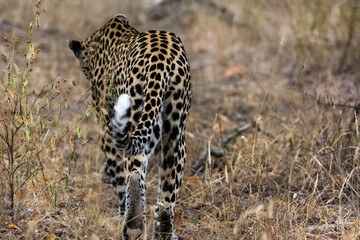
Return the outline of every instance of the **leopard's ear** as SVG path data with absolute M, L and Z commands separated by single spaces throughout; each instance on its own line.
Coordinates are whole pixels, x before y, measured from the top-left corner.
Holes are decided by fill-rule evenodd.
M 125 15 L 121 14 L 114 15 L 116 16 L 114 17 L 119 18 L 124 21 L 124 23 L 128 24 L 129 22 Z
M 68 45 L 69 47 L 74 53 L 76 57 L 79 57 L 81 53 L 81 43 L 79 41 L 73 40 L 67 40 Z

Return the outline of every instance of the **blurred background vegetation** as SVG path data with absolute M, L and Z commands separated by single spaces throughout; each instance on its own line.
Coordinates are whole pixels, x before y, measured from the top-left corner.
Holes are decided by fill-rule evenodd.
M 3 125 L 0 133 L 4 133 L 5 110 L 8 106 L 5 98 L 9 93 L 4 86 L 9 71 L 7 59 L 13 54 L 13 61 L 20 69 L 24 68 L 24 54 L 32 43 L 36 55 L 31 64 L 31 75 L 27 84 L 29 100 L 47 95 L 41 92 L 45 85 L 56 84 L 56 90 L 48 89 L 53 94 L 60 92 L 63 98 L 55 98 L 54 104 L 42 113 L 55 118 L 47 123 L 49 135 L 40 135 L 38 140 L 45 144 L 44 138 L 56 137 L 56 145 L 50 143 L 42 160 L 43 165 L 20 190 L 15 188 L 15 216 L 11 217 L 9 193 L 8 162 L 5 143 L 1 141 L 0 190 L 0 238 L 7 239 L 92 239 L 113 239 L 120 236 L 120 221 L 113 218 L 116 214 L 116 200 L 111 187 L 101 184 L 98 172 L 101 164 L 97 125 L 94 116 L 86 117 L 91 109 L 89 85 L 72 53 L 66 45 L 66 39 L 83 40 L 118 12 L 126 15 L 131 25 L 140 31 L 161 29 L 177 33 L 184 43 L 191 65 L 193 85 L 193 104 L 187 130 L 188 156 L 186 175 L 176 213 L 176 231 L 183 239 L 302 239 L 306 238 L 343 239 L 355 239 L 360 236 L 359 205 L 360 190 L 359 167 L 359 147 L 360 141 L 358 117 L 359 113 L 360 61 L 360 2 L 356 0 L 276 0 L 262 1 L 240 0 L 149 0 L 105 1 L 85 0 L 40 1 L 45 12 L 35 6 L 39 1 L 0 0 L 0 32 L 1 38 L 0 53 L 5 56 L 0 59 L 1 100 L 0 119 Z M 156 158 L 149 163 L 147 182 L 149 223 L 156 197 L 158 163 Z M 192 168 L 209 144 L 215 156 L 200 162 L 200 167 Z M 27 169 L 21 165 L 16 176 L 20 181 L 28 180 Z M 29 44 L 29 23 L 37 19 L 41 28 L 33 27 L 31 40 Z M 9 48 L 9 41 L 17 42 L 14 49 Z M 56 117 L 59 105 L 63 106 L 63 112 Z M 58 137 L 73 128 L 63 139 Z M 22 145 L 21 138 L 15 140 Z M 32 167 L 37 169 L 36 161 Z

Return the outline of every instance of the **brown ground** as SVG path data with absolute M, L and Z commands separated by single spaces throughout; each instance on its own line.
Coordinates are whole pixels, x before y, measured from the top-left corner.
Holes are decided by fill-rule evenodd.
M 66 45 L 66 39 L 83 39 L 117 13 L 123 13 L 137 30 L 162 29 L 177 33 L 183 41 L 190 59 L 193 83 L 193 104 L 187 130 L 188 154 L 186 173 L 176 211 L 176 234 L 185 239 L 358 239 L 360 235 L 359 207 L 360 198 L 359 159 L 360 139 L 358 122 L 360 78 L 360 6 L 358 1 L 315 0 L 295 1 L 272 0 L 268 1 L 204 0 L 164 0 L 158 5 L 151 0 L 103 1 L 90 0 L 84 1 L 63 0 L 59 1 L 44 1 L 41 6 L 47 11 L 40 14 L 40 30 L 34 27 L 32 41 L 36 50 L 40 50 L 35 59 L 29 85 L 36 97 L 44 85 L 54 82 L 68 102 L 68 110 L 63 109 L 58 122 L 50 121 L 48 137 L 42 136 L 38 147 L 72 127 L 86 115 L 90 94 L 89 85 L 72 53 Z M 58 140 L 40 156 L 45 169 L 33 177 L 15 193 L 15 217 L 11 219 L 6 155 L 0 156 L 0 239 L 103 239 L 115 239 L 121 236 L 121 220 L 116 220 L 116 199 L 110 186 L 101 184 L 98 172 L 101 165 L 101 155 L 98 138 L 98 127 L 93 115 L 81 122 L 82 138 L 77 135 L 76 127 L 71 133 L 75 140 L 76 165 L 70 155 L 71 147 L 69 134 Z M 35 1 L 7 0 L 0 2 L 0 36 L 10 38 L 19 37 L 14 60 L 21 70 L 23 64 L 23 54 L 29 34 L 29 23 L 35 16 Z M 147 180 L 148 196 L 149 232 L 157 189 L 157 158 L 149 163 Z M 206 159 L 204 169 L 194 174 L 191 167 L 209 144 L 216 151 L 224 150 L 224 157 Z M 5 82 L 7 69 L 6 60 L 2 58 L 0 64 L 0 81 Z M 23 166 L 15 173 L 21 183 L 25 178 L 27 169 Z M 0 53 L 10 57 L 11 52 L 2 41 Z M 57 108 L 42 112 L 54 119 Z M 1 100 L 0 119 L 6 106 L 5 98 Z M 64 175 L 68 175 L 68 187 L 64 187 Z M 60 105 L 59 96 L 50 105 Z M 229 142 L 223 147 L 222 143 L 229 135 Z M 6 152 L 5 143 L 0 140 L 2 148 Z M 6 94 L 1 84 L 1 95 Z M 55 191 L 58 194 L 54 207 Z M 19 136 L 17 147 L 21 150 L 20 143 Z

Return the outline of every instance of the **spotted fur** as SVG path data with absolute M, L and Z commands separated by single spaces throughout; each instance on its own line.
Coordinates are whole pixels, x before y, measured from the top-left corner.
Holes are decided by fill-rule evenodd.
M 191 103 L 191 86 L 190 67 L 184 47 L 181 41 L 175 34 L 156 30 L 141 32 L 130 26 L 128 20 L 122 15 L 116 15 L 84 41 L 69 40 L 68 45 L 78 59 L 85 75 L 91 84 L 93 104 L 97 111 L 97 115 L 102 127 L 101 140 L 105 159 L 102 169 L 104 176 L 103 180 L 112 184 L 115 188 L 118 199 L 120 213 L 124 215 L 125 221 L 122 234 L 122 239 L 146 239 L 145 194 L 146 186 L 145 182 L 148 159 L 153 155 L 156 149 L 160 151 L 161 161 L 159 167 L 159 186 L 153 233 L 153 239 L 174 239 L 173 228 L 174 209 L 183 174 L 186 156 L 185 125 Z

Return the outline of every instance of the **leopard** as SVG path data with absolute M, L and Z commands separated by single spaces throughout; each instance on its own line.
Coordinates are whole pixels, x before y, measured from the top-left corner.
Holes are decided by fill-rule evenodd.
M 152 30 L 141 32 L 132 27 L 124 14 L 118 14 L 106 22 L 104 26 L 97 30 L 83 41 L 73 40 L 67 40 L 68 46 L 75 55 L 86 78 L 90 83 L 92 102 L 100 127 L 101 148 L 104 156 L 104 162 L 101 169 L 103 182 L 113 184 L 118 201 L 119 213 L 123 219 L 121 235 L 122 239 L 147 239 L 146 220 L 146 177 L 148 161 L 154 156 L 158 156 L 159 161 L 158 174 L 159 178 L 156 204 L 154 212 L 152 239 L 179 239 L 174 232 L 174 210 L 182 181 L 187 154 L 186 147 L 186 122 L 190 111 L 192 94 L 190 64 L 183 44 L 179 37 L 174 33 L 161 30 Z

